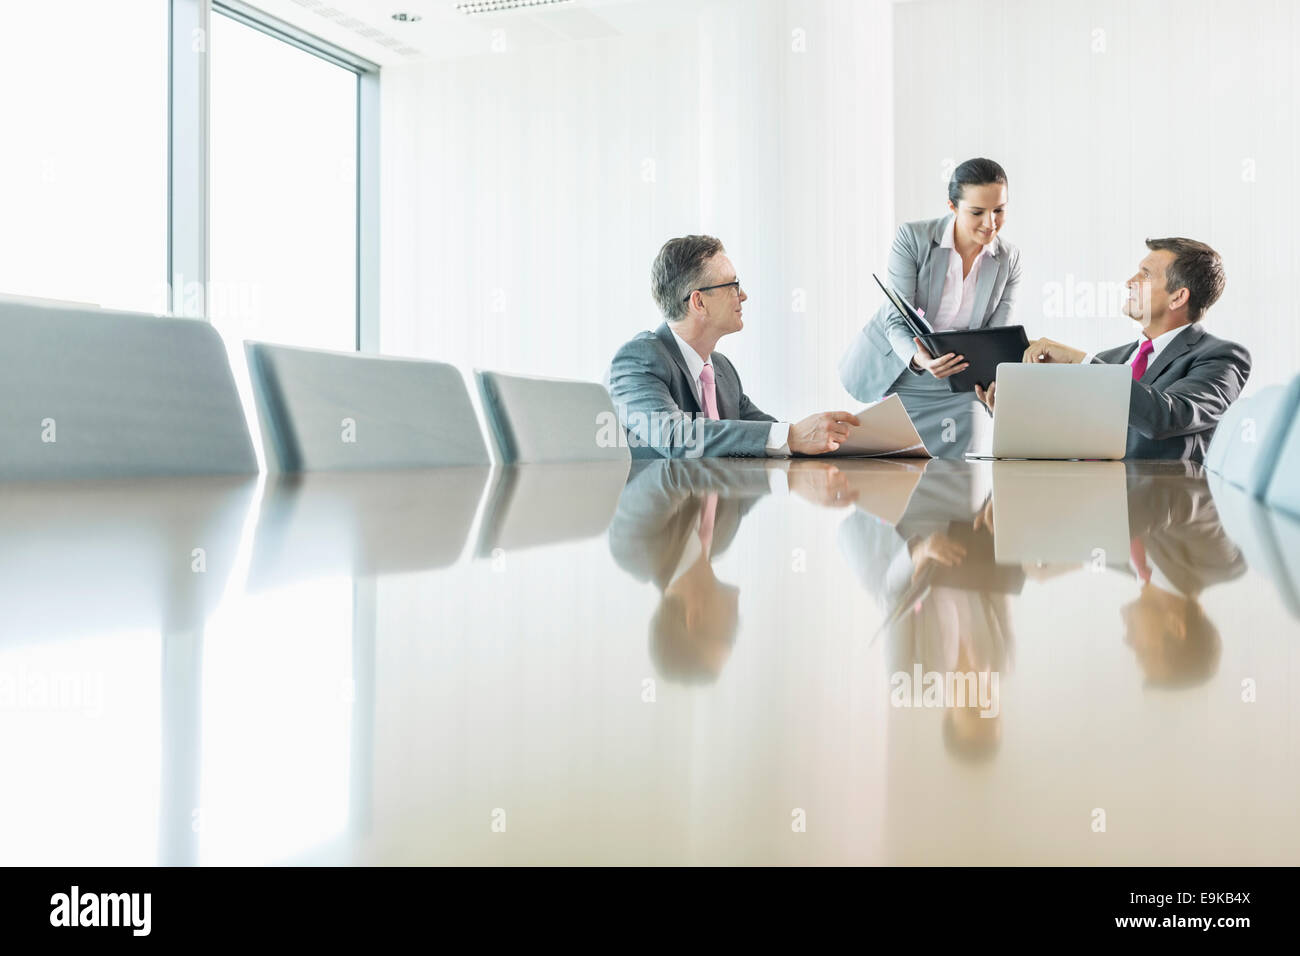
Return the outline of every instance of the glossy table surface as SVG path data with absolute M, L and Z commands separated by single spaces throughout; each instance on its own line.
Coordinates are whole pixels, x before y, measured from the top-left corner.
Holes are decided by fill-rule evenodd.
M 312 475 L 301 478 L 7 484 L 0 499 L 0 759 L 0 860 L 7 864 L 845 863 L 1300 864 L 1300 521 L 1266 509 L 1182 463 L 712 461 L 623 466 L 589 465 Z

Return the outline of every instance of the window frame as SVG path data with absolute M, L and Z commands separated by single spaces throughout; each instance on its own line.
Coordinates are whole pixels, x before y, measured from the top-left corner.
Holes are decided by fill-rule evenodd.
M 169 0 L 168 59 L 167 258 L 165 274 L 170 314 L 208 320 L 207 298 L 210 276 L 210 72 L 207 44 L 212 14 L 223 15 L 357 75 L 355 236 L 356 278 L 354 347 L 359 351 L 377 352 L 379 344 L 379 123 L 381 67 L 369 60 L 238 0 Z M 185 293 L 196 286 L 205 293 L 196 297 Z

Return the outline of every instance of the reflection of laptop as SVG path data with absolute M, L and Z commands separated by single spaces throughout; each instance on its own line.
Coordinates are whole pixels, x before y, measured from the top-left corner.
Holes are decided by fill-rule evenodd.
M 993 500 L 994 546 L 997 563 L 1087 563 L 1096 567 L 1127 565 L 1130 549 L 1126 468 L 1121 462 L 1001 461 L 993 464 Z
M 1132 372 L 1127 365 L 1097 363 L 1076 365 L 1003 363 L 997 366 L 992 448 L 992 458 L 1043 459 L 1123 459 L 1126 449 Z

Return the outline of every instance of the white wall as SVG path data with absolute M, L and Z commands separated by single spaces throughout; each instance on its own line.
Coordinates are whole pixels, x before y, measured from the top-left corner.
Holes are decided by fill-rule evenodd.
M 1300 43 L 1300 5 L 1272 0 L 1090 0 L 921 0 L 895 8 L 897 214 L 903 220 L 942 214 L 951 163 L 984 154 L 1004 164 L 1012 186 L 1005 236 L 1021 247 L 1026 277 L 1016 315 L 1029 331 L 1090 349 L 1122 343 L 1136 332 L 1129 320 L 1089 313 L 1079 296 L 1130 276 L 1145 250 L 1144 237 L 1183 235 L 1206 241 L 1223 255 L 1228 279 L 1225 295 L 1205 319 L 1208 331 L 1246 344 L 1255 359 L 1248 391 L 1288 379 L 1300 368 L 1300 341 L 1295 293 L 1297 184 L 1300 162 L 1296 133 L 1300 101 L 1294 51 Z M 1061 291 L 1064 310 L 1053 309 L 1052 288 Z
M 594 39 L 384 70 L 382 351 L 525 373 L 598 380 L 621 342 L 659 322 L 647 288 L 650 262 L 664 240 L 694 231 L 722 237 L 750 296 L 744 331 L 723 342 L 757 404 L 781 418 L 851 403 L 834 374 L 838 356 L 876 302 L 861 282 L 883 263 L 893 231 L 891 5 L 883 0 L 734 0 L 703 5 L 692 20 L 651 33 Z

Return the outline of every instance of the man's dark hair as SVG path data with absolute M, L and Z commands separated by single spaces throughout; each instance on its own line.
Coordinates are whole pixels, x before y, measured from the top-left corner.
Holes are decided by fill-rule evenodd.
M 685 301 L 695 289 L 704 284 L 702 280 L 706 262 L 713 256 L 724 251 L 723 242 L 711 236 L 689 235 L 669 240 L 663 245 L 653 263 L 651 273 L 651 291 L 656 303 L 667 320 L 675 321 L 685 316 Z
M 1198 602 L 1189 601 L 1184 617 L 1185 636 L 1181 638 L 1171 633 L 1164 635 L 1164 646 L 1169 651 L 1168 673 L 1155 680 L 1148 680 L 1150 685 L 1173 689 L 1184 688 L 1203 684 L 1217 673 L 1221 650 L 1221 640 L 1220 633 Z
M 995 184 L 1007 185 L 1008 181 L 1004 168 L 995 161 L 985 158 L 973 158 L 965 161 L 956 167 L 949 182 L 948 191 L 949 200 L 955 205 L 962 199 L 964 186 L 975 186 Z
M 1173 253 L 1174 259 L 1166 268 L 1165 283 L 1167 292 L 1171 294 L 1182 288 L 1189 289 L 1188 312 L 1190 321 L 1195 322 L 1222 296 L 1226 282 L 1222 261 L 1218 253 L 1205 243 L 1181 237 L 1146 239 L 1146 246 L 1151 250 L 1166 250 Z

